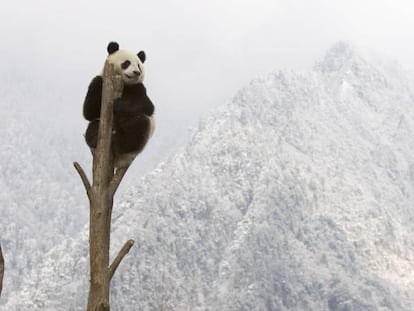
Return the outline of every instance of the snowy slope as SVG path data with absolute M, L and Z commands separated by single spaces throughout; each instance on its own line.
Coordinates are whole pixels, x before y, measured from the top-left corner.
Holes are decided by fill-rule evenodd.
M 345 43 L 337 43 L 309 73 L 275 72 L 253 81 L 238 93 L 230 103 L 214 112 L 202 122 L 186 149 L 143 179 L 123 197 L 122 203 L 114 209 L 113 248 L 114 254 L 128 238 L 134 238 L 137 242 L 121 265 L 112 285 L 112 309 L 117 310 L 406 310 L 414 310 L 414 138 L 414 92 L 410 80 L 402 70 L 394 65 L 367 58 Z M 22 289 L 11 297 L 6 310 L 84 310 L 87 289 L 87 235 L 82 233 L 51 250 L 45 264 L 28 279 Z
M 81 192 L 81 186 L 71 163 L 75 159 L 81 160 L 87 157 L 87 152 L 79 152 L 77 145 L 81 142 L 84 146 L 81 133 L 76 133 L 74 129 L 64 125 L 69 123 L 64 113 L 58 114 L 59 109 L 50 109 L 45 118 L 45 96 L 57 103 L 59 97 L 49 92 L 42 92 L 33 87 L 37 83 L 25 84 L 26 78 L 19 79 L 20 83 L 9 83 L 0 76 L 0 87 L 2 119 L 0 127 L 0 239 L 6 262 L 3 291 L 0 303 L 5 303 L 11 294 L 17 292 L 22 282 L 30 276 L 32 271 L 38 269 L 44 262 L 44 255 L 64 238 L 78 232 L 87 222 L 86 200 Z

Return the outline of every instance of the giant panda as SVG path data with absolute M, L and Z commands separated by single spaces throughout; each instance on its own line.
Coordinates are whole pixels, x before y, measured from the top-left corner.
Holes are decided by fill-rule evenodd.
M 126 50 L 120 50 L 118 42 L 110 42 L 107 47 L 108 56 L 107 61 L 113 65 L 115 70 L 122 78 L 124 86 L 122 96 L 114 100 L 113 107 L 114 119 L 113 117 L 112 151 L 114 155 L 114 167 L 119 168 L 128 167 L 139 153 L 143 150 L 154 131 L 154 106 L 147 94 L 145 86 L 143 85 L 144 75 L 144 68 L 143 64 L 146 59 L 145 51 L 141 51 L 137 54 Z M 102 94 L 103 76 L 103 72 L 90 82 L 84 102 L 83 109 L 83 114 L 86 120 L 90 121 L 85 134 L 86 141 L 93 153 L 97 145 Z

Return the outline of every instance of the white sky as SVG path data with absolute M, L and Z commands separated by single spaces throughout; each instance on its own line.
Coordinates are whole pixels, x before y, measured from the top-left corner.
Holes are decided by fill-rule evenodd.
M 64 99 L 61 104 L 69 112 L 68 116 L 81 119 L 81 107 L 87 86 L 92 77 L 100 71 L 105 58 L 107 42 L 117 40 L 122 48 L 138 51 L 142 49 L 147 53 L 146 74 L 146 87 L 156 106 L 159 131 L 172 132 L 169 127 L 174 128 L 186 127 L 207 111 L 231 98 L 238 89 L 253 78 L 276 69 L 289 68 L 303 70 L 309 69 L 333 43 L 339 40 L 349 41 L 395 59 L 410 70 L 414 70 L 414 2 L 410 0 L 178 0 L 133 0 L 92 1 L 72 0 L 63 1 L 49 0 L 3 0 L 0 6 L 0 53 L 3 61 L 0 79 L 9 76 L 47 84 L 49 92 L 61 92 Z

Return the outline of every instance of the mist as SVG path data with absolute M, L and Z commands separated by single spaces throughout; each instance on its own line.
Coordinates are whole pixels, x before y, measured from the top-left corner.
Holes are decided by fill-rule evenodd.
M 17 0 L 2 3 L 0 10 L 0 53 L 3 59 L 0 81 L 9 81 L 8 86 L 18 90 L 23 87 L 37 96 L 37 101 L 17 102 L 15 109 L 33 109 L 41 114 L 43 110 L 52 111 L 67 122 L 66 126 L 73 127 L 74 133 L 81 136 L 86 125 L 81 114 L 83 100 L 89 81 L 101 71 L 106 55 L 106 47 L 109 41 L 117 41 L 122 48 L 136 51 L 145 50 L 147 55 L 145 83 L 149 94 L 156 106 L 157 129 L 155 140 L 160 146 L 180 144 L 188 133 L 188 128 L 194 126 L 199 118 L 231 98 L 237 90 L 254 78 L 279 69 L 307 70 L 323 55 L 325 50 L 338 40 L 345 40 L 368 49 L 374 50 L 397 61 L 407 68 L 413 71 L 414 37 L 412 31 L 414 23 L 410 15 L 414 5 L 409 1 L 372 1 L 286 0 L 280 1 L 262 0 L 192 1 L 188 0 L 168 1 L 163 0 L 141 1 L 61 1 L 43 0 L 39 1 Z M 50 118 L 52 114 L 48 113 L 44 118 Z
M 130 279 L 147 287 L 130 287 L 132 293 L 117 301 L 121 305 L 138 294 L 144 297 L 141 302 L 148 303 L 164 295 L 165 288 L 180 301 L 184 296 L 214 306 L 218 297 L 230 305 L 239 297 L 250 299 L 254 297 L 294 297 L 285 301 L 315 302 L 315 297 L 324 297 L 324 306 L 359 299 L 383 307 L 403 304 L 404 288 L 412 283 L 412 232 L 413 180 L 412 133 L 414 128 L 413 93 L 407 85 L 413 80 L 385 75 L 391 87 L 382 89 L 370 78 L 377 73 L 367 68 L 367 78 L 348 76 L 348 86 L 363 84 L 369 103 L 349 91 L 344 97 L 328 97 L 330 85 L 307 74 L 301 83 L 295 82 L 296 72 L 310 70 L 334 43 L 343 41 L 398 63 L 408 71 L 414 72 L 413 2 L 406 0 L 193 0 L 109 1 L 3 0 L 0 5 L 0 94 L 2 157 L 0 188 L 0 237 L 8 267 L 0 304 L 17 305 L 26 303 L 44 310 L 43 304 L 58 302 L 67 310 L 69 303 L 83 303 L 86 283 L 87 197 L 71 162 L 78 161 L 90 175 L 92 158 L 83 136 L 88 123 L 82 116 L 83 101 L 91 79 L 102 71 L 109 41 L 117 41 L 122 49 L 146 52 L 145 85 L 155 108 L 156 130 L 144 152 L 135 160 L 117 194 L 113 242 L 118 243 L 130 235 L 138 242 L 128 262 L 146 263 L 122 268 L 135 273 Z M 270 75 L 240 92 L 248 103 L 236 100 L 222 110 L 216 108 L 227 103 L 252 80 L 272 72 L 285 69 L 294 71 L 286 88 L 277 75 Z M 208 118 L 185 152 L 179 153 L 197 126 L 199 118 Z M 243 125 L 238 115 L 254 124 L 267 125 L 253 129 Z M 257 283 L 239 278 L 244 268 Z M 262 105 L 259 119 L 253 113 L 256 105 Z M 146 283 L 138 281 L 147 276 L 155 277 Z M 171 255 L 171 244 L 180 256 Z M 163 160 L 159 170 L 152 170 Z M 270 99 L 262 101 L 258 94 Z M 167 159 L 178 152 L 179 157 Z

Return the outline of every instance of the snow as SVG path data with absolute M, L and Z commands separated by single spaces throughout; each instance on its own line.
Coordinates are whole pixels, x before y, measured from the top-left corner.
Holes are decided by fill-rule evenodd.
M 42 264 L 45 253 L 54 247 L 59 240 L 70 235 L 84 227 L 87 211 L 83 205 L 84 199 L 73 195 L 72 191 L 80 191 L 79 183 L 70 166 L 70 159 L 76 156 L 84 158 L 83 154 L 76 150 L 77 138 L 73 130 L 60 126 L 66 122 L 59 117 L 52 120 L 40 119 L 40 113 L 36 108 L 42 105 L 36 94 L 37 90 L 19 90 L 10 87 L 7 93 L 2 89 L 3 94 L 0 106 L 2 113 L 2 122 L 0 126 L 0 134 L 2 145 L 0 152 L 0 185 L 1 189 L 0 200 L 0 238 L 6 262 L 2 302 L 7 301 L 10 295 L 17 290 L 28 275 Z M 28 109 L 21 110 L 21 106 L 26 104 Z M 32 98 L 31 103 L 27 103 L 27 98 Z
M 231 101 L 214 111 L 202 121 L 187 147 L 130 188 L 114 209 L 114 222 L 111 248 L 113 257 L 128 238 L 137 241 L 113 278 L 111 308 L 118 310 L 414 310 L 414 136 L 414 92 L 411 78 L 400 68 L 383 61 L 368 58 L 347 43 L 341 42 L 334 46 L 311 72 L 276 71 L 254 80 L 239 91 Z M 87 236 L 86 229 L 64 240 L 47 252 L 41 263 L 37 262 L 18 290 L 8 294 L 6 310 L 83 310 L 86 301 L 88 282 Z

